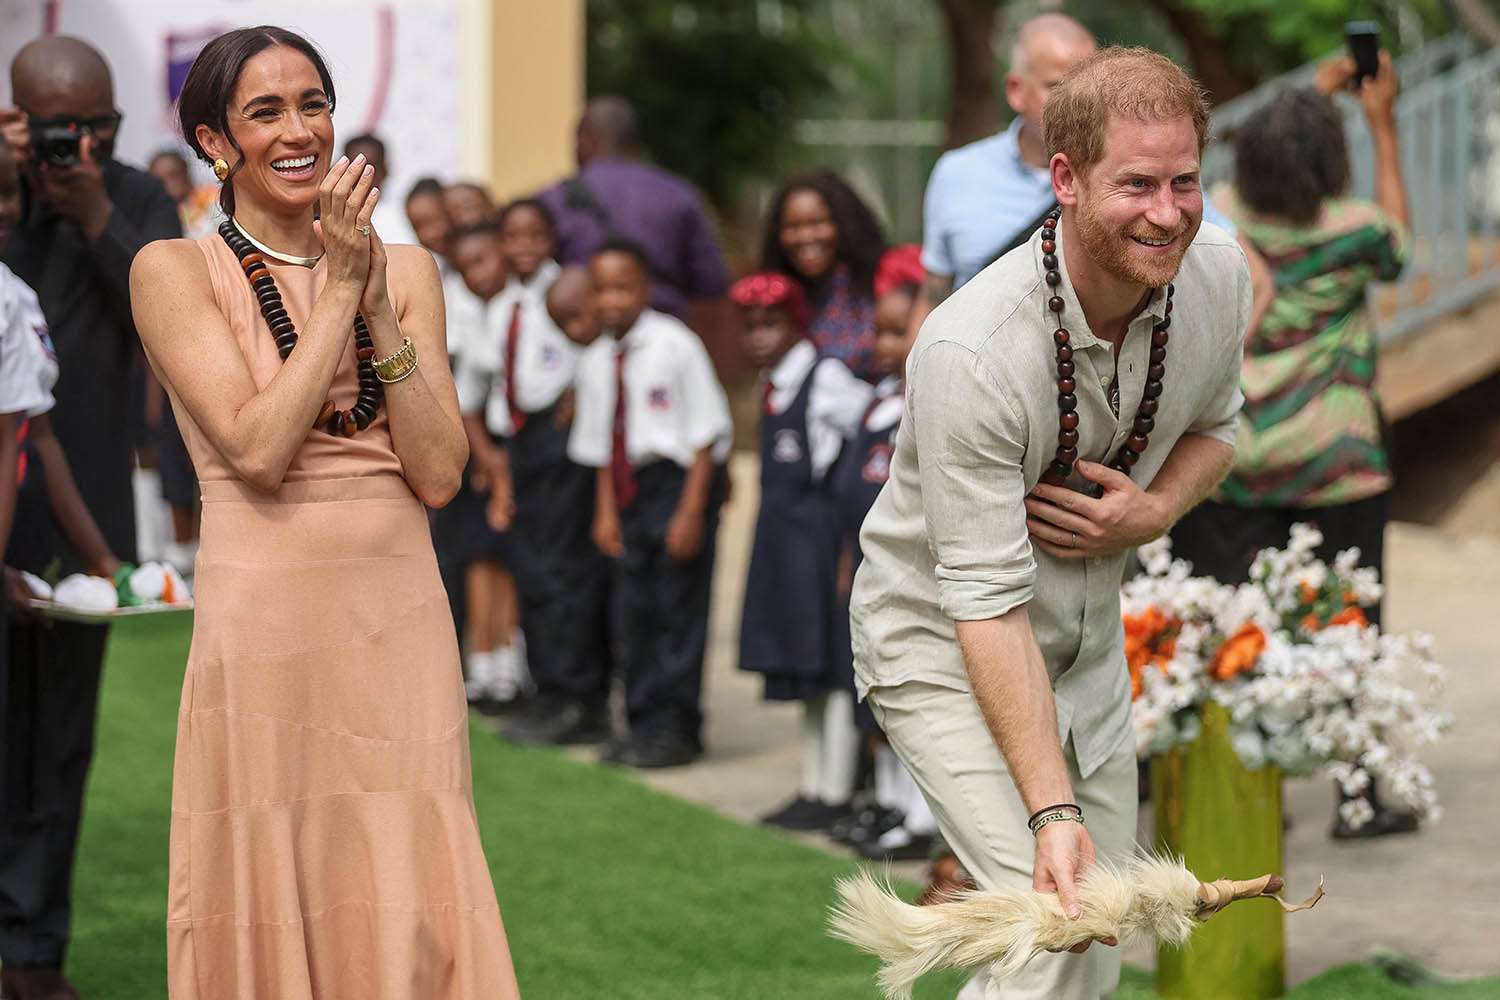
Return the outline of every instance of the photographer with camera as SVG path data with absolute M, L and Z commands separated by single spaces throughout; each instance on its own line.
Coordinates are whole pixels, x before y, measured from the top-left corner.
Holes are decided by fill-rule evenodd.
M 25 45 L 11 64 L 12 107 L 0 107 L 0 133 L 20 167 L 20 213 L 0 258 L 37 296 L 55 347 L 60 371 L 53 422 L 56 436 L 72 461 L 80 492 L 115 555 L 132 561 L 135 549 L 128 374 L 140 348 L 130 312 L 128 277 L 133 258 L 147 242 L 181 235 L 177 209 L 155 178 L 111 158 L 120 124 L 109 67 L 97 51 L 79 39 L 48 35 Z M 69 934 L 71 881 L 86 775 L 92 752 L 99 681 L 107 633 L 103 626 L 12 620 L 5 652 L 0 658 L 0 744 L 4 750 L 0 789 L 0 994 L 20 1000 L 68 1000 L 79 995 L 61 974 Z M 6 564 L 41 574 L 57 560 L 64 574 L 91 568 L 51 528 L 42 476 L 30 476 L 21 490 Z

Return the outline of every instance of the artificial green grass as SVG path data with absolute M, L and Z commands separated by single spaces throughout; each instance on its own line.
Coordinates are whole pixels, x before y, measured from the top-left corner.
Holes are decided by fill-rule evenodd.
M 578 763 L 552 751 L 512 749 L 478 727 L 472 733 L 475 802 L 523 993 L 530 1000 L 833 1000 L 874 998 L 874 962 L 826 936 L 822 926 L 834 879 L 854 865 L 770 831 L 738 825 L 705 809 L 647 789 L 625 773 Z M 75 885 L 75 931 L 69 975 L 90 1000 L 158 1000 L 165 997 L 164 925 L 171 767 L 181 677 L 189 639 L 186 615 L 121 623 L 114 631 L 105 672 L 98 737 Z M 1369 965 L 1334 968 L 1288 994 L 1297 1000 L 1470 1000 L 1500 996 L 1500 979 L 1417 989 L 1400 986 Z M 1149 974 L 1127 968 L 1118 1000 L 1144 1000 L 1151 995 Z M 932 976 L 916 992 L 924 1000 L 954 997 L 962 977 Z

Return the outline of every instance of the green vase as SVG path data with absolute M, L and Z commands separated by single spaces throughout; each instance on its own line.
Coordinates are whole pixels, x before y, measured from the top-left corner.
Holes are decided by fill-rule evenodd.
M 1202 733 L 1192 745 L 1151 759 L 1152 797 L 1158 846 L 1182 857 L 1190 870 L 1206 883 L 1219 878 L 1247 879 L 1270 873 L 1283 874 L 1283 845 L 1281 772 L 1270 764 L 1251 772 L 1242 765 L 1229 740 L 1230 716 L 1223 707 L 1210 702 L 1200 707 Z M 1273 900 L 1253 900 L 1236 903 L 1199 927 L 1184 948 L 1159 947 L 1155 988 L 1158 996 L 1188 1000 L 1256 1000 L 1283 995 L 1285 988 L 1283 912 Z

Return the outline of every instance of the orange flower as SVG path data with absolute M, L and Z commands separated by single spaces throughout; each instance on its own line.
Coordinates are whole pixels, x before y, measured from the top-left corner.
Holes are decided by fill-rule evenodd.
M 1323 626 L 1316 614 L 1309 613 L 1303 617 L 1300 623 L 1303 630 L 1310 632 L 1318 631 Z
M 1346 606 L 1354 606 L 1358 604 L 1358 599 L 1352 591 L 1345 591 L 1342 596 L 1343 602 Z
M 1142 673 L 1147 665 L 1152 664 L 1163 670 L 1175 654 L 1175 642 L 1180 623 L 1153 605 L 1138 614 L 1122 616 L 1125 636 L 1125 652 L 1131 680 L 1132 701 L 1140 696 L 1142 688 Z
M 1266 635 L 1255 623 L 1246 623 L 1224 642 L 1215 655 L 1209 667 L 1209 675 L 1220 681 L 1226 681 L 1253 668 L 1266 645 Z
M 1299 598 L 1302 603 L 1307 604 L 1312 604 L 1316 602 L 1318 595 L 1318 590 L 1306 582 L 1302 582 L 1299 586 Z
M 1331 617 L 1329 621 L 1330 626 L 1353 624 L 1363 627 L 1368 625 L 1368 620 L 1360 607 L 1356 606 L 1350 606 Z

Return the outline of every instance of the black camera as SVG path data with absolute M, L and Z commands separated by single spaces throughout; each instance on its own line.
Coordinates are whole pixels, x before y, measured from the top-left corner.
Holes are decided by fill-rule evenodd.
M 75 121 L 50 121 L 40 122 L 33 120 L 31 127 L 33 152 L 37 161 L 59 166 L 72 166 L 81 160 L 81 139 L 88 131 L 87 126 Z

